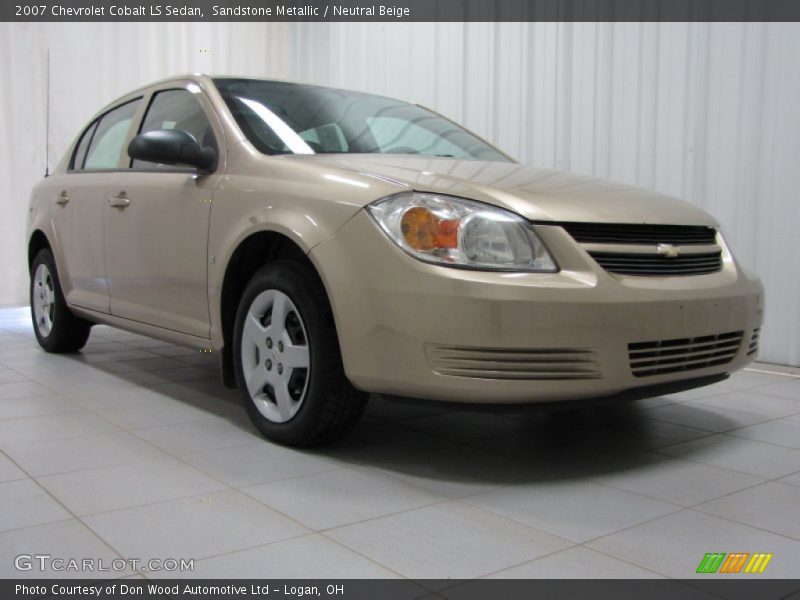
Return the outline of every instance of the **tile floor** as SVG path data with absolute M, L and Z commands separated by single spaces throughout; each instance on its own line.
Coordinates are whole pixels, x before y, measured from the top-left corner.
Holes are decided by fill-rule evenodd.
M 374 397 L 365 420 L 351 436 L 332 447 L 297 452 L 262 440 L 247 420 L 237 393 L 220 385 L 215 357 L 105 327 L 96 327 L 83 353 L 69 356 L 46 355 L 34 343 L 26 308 L 0 310 L 0 577 L 14 577 L 13 557 L 21 553 L 45 553 L 68 558 L 194 558 L 194 576 L 453 578 L 512 577 L 690 577 L 706 551 L 773 552 L 767 577 L 797 577 L 800 573 L 800 377 L 743 371 L 723 383 L 681 394 L 608 408 L 493 416 L 390 403 Z

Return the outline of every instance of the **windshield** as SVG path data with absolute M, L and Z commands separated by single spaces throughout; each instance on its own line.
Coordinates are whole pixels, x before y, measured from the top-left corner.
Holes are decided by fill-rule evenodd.
M 417 105 L 373 95 L 303 84 L 249 79 L 226 79 L 215 79 L 216 85 L 242 131 L 257 149 L 266 154 L 360 153 L 415 155 L 510 162 L 508 158 L 472 134 L 450 121 Z

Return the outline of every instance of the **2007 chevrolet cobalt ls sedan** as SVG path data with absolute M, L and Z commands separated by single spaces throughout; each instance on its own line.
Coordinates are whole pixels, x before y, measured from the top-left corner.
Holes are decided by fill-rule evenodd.
M 747 364 L 755 355 L 762 318 L 763 290 L 757 278 L 738 266 L 711 216 L 684 201 L 629 186 L 520 165 L 483 140 L 440 115 L 416 105 L 373 95 L 302 84 L 254 79 L 185 76 L 143 87 L 110 104 L 89 121 L 57 168 L 32 192 L 28 228 L 32 315 L 37 341 L 49 352 L 73 352 L 85 345 L 92 323 L 104 323 L 187 346 L 219 351 L 225 384 L 241 388 L 250 417 L 266 437 L 288 444 L 305 445 L 332 440 L 354 425 L 365 409 L 368 393 L 456 402 L 511 404 L 601 398 L 644 397 L 708 384 Z

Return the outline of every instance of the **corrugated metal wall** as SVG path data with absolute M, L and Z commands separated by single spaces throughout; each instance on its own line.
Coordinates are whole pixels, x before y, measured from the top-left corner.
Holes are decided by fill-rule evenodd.
M 51 168 L 57 163 L 87 120 L 107 103 L 135 88 L 169 76 L 189 72 L 232 72 L 257 76 L 288 77 L 289 53 L 294 49 L 291 25 L 286 23 L 0 23 L 0 197 L 0 306 L 28 303 L 28 281 L 25 230 L 29 194 L 32 188 L 43 176 L 45 168 L 47 109 L 47 51 L 50 50 L 50 116 L 49 139 Z
M 483 135 L 524 162 L 617 179 L 683 197 L 709 210 L 721 221 L 725 235 L 740 260 L 763 278 L 767 291 L 767 319 L 760 356 L 763 361 L 800 365 L 800 33 L 800 23 L 670 23 L 324 24 L 296 24 L 292 68 L 296 79 L 387 94 L 430 106 Z

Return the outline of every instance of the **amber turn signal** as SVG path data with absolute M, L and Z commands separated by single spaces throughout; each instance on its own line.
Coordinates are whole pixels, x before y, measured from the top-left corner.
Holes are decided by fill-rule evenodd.
M 457 248 L 457 237 L 459 221 L 455 219 L 447 220 L 439 218 L 428 209 L 423 207 L 412 207 L 404 213 L 401 222 L 401 230 L 404 238 L 411 248 L 420 251 L 430 251 L 435 249 L 452 248 Z

